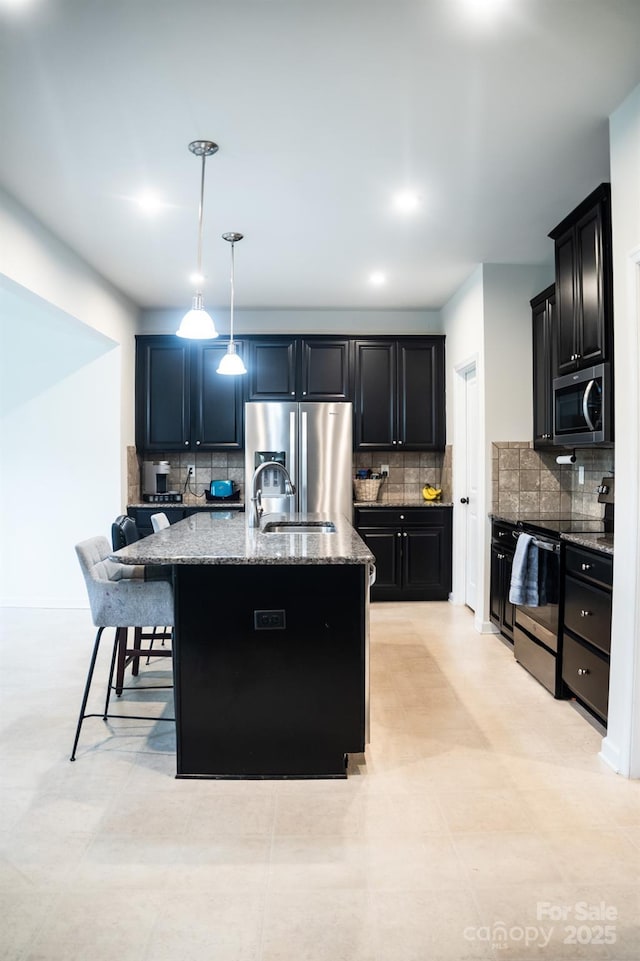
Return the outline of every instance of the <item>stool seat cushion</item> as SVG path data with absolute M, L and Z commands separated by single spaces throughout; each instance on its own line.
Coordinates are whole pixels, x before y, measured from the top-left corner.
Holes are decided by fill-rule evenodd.
M 107 538 L 98 536 L 79 543 L 75 548 L 86 583 L 93 622 L 96 627 L 141 627 L 159 624 L 173 627 L 174 617 L 172 584 L 167 580 L 149 581 L 144 579 L 144 567 L 121 564 L 108 559 L 112 549 Z

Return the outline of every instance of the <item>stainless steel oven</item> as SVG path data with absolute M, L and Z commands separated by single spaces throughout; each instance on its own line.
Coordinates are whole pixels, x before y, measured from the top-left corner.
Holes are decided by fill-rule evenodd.
M 520 605 L 516 607 L 514 622 L 514 654 L 517 660 L 546 688 L 557 698 L 561 692 L 561 666 L 558 658 L 560 571 L 560 539 L 552 536 L 530 532 L 534 538 L 532 544 L 538 551 L 538 606 Z M 513 533 L 516 537 L 527 530 Z
M 608 444 L 613 442 L 612 393 L 610 379 L 610 365 L 605 363 L 555 378 L 553 382 L 553 439 L 555 444 L 569 446 L 586 446 L 596 444 Z

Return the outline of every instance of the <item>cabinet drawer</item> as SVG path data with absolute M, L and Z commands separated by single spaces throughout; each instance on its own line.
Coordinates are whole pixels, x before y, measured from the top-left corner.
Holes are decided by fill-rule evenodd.
M 613 560 L 612 556 L 568 546 L 566 550 L 565 566 L 567 574 L 574 574 L 580 577 L 607 587 L 612 587 L 613 569 Z
M 609 663 L 607 658 L 588 648 L 579 641 L 569 636 L 565 635 L 563 646 L 563 659 L 562 676 L 567 687 L 583 701 L 605 721 L 607 717 L 609 680 Z
M 382 526 L 395 527 L 422 526 L 420 527 L 441 526 L 445 521 L 451 509 L 434 507 L 414 508 L 391 507 L 387 508 L 356 508 L 355 515 L 355 527 L 378 527 Z
M 516 530 L 515 526 L 505 522 L 493 521 L 492 526 L 492 540 L 503 549 L 513 552 L 515 549 L 516 540 L 513 534 Z
M 611 626 L 611 593 L 569 577 L 565 577 L 565 604 L 564 623 L 566 627 L 604 652 L 608 654 L 610 650 Z
M 525 633 L 516 623 L 514 631 L 514 655 L 517 661 L 531 674 L 552 694 L 556 697 L 556 659 L 555 655 L 539 644 Z

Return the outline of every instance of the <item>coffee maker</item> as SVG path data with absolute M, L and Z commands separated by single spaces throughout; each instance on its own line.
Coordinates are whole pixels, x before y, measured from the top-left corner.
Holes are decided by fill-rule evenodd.
M 144 502 L 153 503 L 182 503 L 182 494 L 168 489 L 170 467 L 168 461 L 143 462 L 143 492 L 142 497 Z

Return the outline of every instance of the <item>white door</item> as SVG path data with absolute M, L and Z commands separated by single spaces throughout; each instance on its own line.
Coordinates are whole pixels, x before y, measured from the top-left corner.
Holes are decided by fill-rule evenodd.
M 476 610 L 477 584 L 478 505 L 478 438 L 477 434 L 478 416 L 477 377 L 475 364 L 464 372 L 464 418 L 465 422 L 464 438 L 465 486 L 464 497 L 468 500 L 464 508 L 464 555 L 465 559 L 464 602 L 472 611 Z

